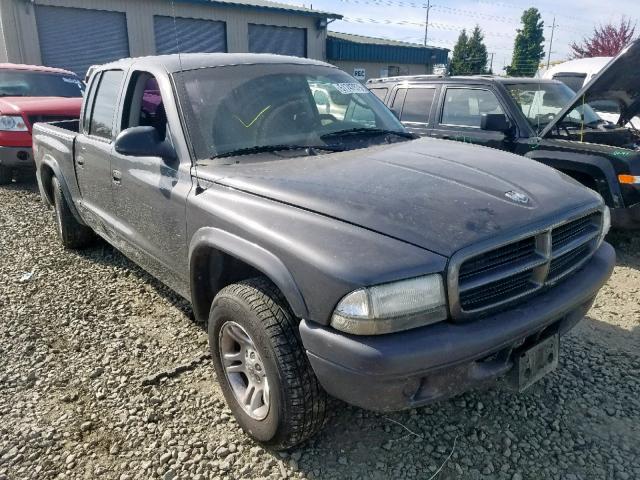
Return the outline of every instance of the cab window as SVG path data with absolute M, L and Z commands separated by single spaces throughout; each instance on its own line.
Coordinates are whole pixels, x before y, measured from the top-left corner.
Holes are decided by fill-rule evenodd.
M 488 90 L 473 88 L 460 88 L 456 87 L 447 89 L 440 123 L 444 125 L 480 128 L 482 115 L 491 113 L 500 114 L 505 114 L 494 93 Z
M 407 90 L 407 91 L 400 119 L 404 122 L 428 123 L 435 94 L 435 88 L 412 88 Z
M 114 116 L 118 101 L 118 97 L 123 76 L 123 72 L 114 70 L 112 71 L 105 71 L 102 75 L 95 97 L 89 131 L 89 135 L 111 140 L 113 135 L 113 128 Z
M 152 126 L 158 131 L 159 135 L 162 140 L 166 139 L 167 129 L 167 117 L 163 101 L 156 78 L 150 74 L 142 72 L 134 75 L 125 102 L 128 108 L 124 113 L 121 128 L 125 129 L 138 126 Z

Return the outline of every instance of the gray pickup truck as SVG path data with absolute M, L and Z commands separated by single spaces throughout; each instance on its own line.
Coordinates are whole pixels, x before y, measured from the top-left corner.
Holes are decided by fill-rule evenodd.
M 294 57 L 241 54 L 192 54 L 123 60 L 96 68 L 91 75 L 80 121 L 34 126 L 34 148 L 40 192 L 45 202 L 54 207 L 60 237 L 67 248 L 83 248 L 96 233 L 191 302 L 196 319 L 207 322 L 212 359 L 221 388 L 240 425 L 254 438 L 278 450 L 299 444 L 323 427 L 328 395 L 378 412 L 419 406 L 506 378 L 518 389 L 524 389 L 558 366 L 559 338 L 583 317 L 615 265 L 615 250 L 604 241 L 611 220 L 601 197 L 558 171 L 511 154 L 487 148 L 412 136 L 373 94 L 347 74 L 328 64 Z M 326 113 L 327 95 L 345 107 L 338 113 Z

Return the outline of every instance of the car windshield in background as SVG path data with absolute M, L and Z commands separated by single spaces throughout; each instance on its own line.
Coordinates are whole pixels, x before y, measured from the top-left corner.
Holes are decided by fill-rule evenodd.
M 39 72 L 23 71 L 0 70 L 0 97 L 82 97 L 84 89 L 84 84 L 76 75 Z
M 523 83 L 505 84 L 506 89 L 521 109 L 528 121 L 538 133 L 550 122 L 554 119 L 561 110 L 570 103 L 576 93 L 563 83 L 532 82 L 530 83 Z M 566 114 L 559 126 L 567 129 L 596 126 L 603 122 L 589 105 L 581 105 Z
M 327 151 L 359 148 L 382 137 L 391 136 L 401 139 L 409 135 L 399 121 L 382 103 L 360 83 L 340 70 L 324 66 L 258 64 L 207 68 L 183 72 L 187 124 L 198 159 L 230 156 L 281 150 L 304 151 L 304 147 L 312 147 L 313 151 Z

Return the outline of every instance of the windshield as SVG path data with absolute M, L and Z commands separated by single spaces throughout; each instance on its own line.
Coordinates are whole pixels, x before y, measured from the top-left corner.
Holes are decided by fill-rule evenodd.
M 533 83 L 518 83 L 505 85 L 508 92 L 518 105 L 529 122 L 538 133 L 550 122 L 554 119 L 559 112 L 572 101 L 576 93 L 563 83 L 531 82 Z M 559 126 L 566 128 L 597 125 L 602 122 L 600 118 L 589 105 L 580 105 L 566 114 Z
M 198 159 L 204 159 L 256 151 L 256 147 L 267 147 L 261 151 L 269 151 L 269 146 L 298 147 L 311 146 L 317 149 L 326 146 L 333 150 L 342 150 L 367 146 L 368 142 L 375 142 L 376 135 L 408 135 L 399 121 L 382 103 L 360 83 L 345 73 L 335 68 L 309 65 L 268 64 L 215 67 L 188 71 L 182 74 L 186 96 L 185 108 L 188 128 Z
M 0 97 L 82 97 L 84 89 L 84 83 L 76 76 L 72 74 L 62 74 L 41 72 L 23 71 L 0 70 Z

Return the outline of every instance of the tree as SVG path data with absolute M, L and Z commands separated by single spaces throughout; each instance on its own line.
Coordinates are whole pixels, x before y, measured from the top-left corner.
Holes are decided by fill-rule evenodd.
M 630 19 L 626 19 L 623 15 L 618 26 L 610 23 L 603 26 L 595 27 L 593 32 L 590 38 L 584 38 L 580 44 L 575 42 L 570 45 L 573 58 L 585 58 L 599 56 L 615 56 L 626 46 L 631 42 L 635 35 L 636 23 L 632 24 Z
M 454 47 L 449 67 L 451 75 L 465 75 L 467 71 L 468 66 L 466 62 L 468 44 L 469 40 L 465 28 L 460 33 L 457 41 Z
M 484 43 L 483 35 L 480 27 L 476 25 L 470 38 L 467 34 L 466 29 L 462 30 L 454 47 L 450 64 L 450 75 L 470 75 L 483 73 L 487 72 L 486 66 L 487 62 L 487 49 Z
M 543 32 L 544 23 L 541 19 L 540 12 L 535 8 L 531 8 L 525 10 L 521 18 L 523 28 L 517 30 L 512 60 L 511 65 L 506 68 L 508 76 L 525 76 L 532 77 L 536 72 L 540 62 L 544 56 L 544 51 L 543 44 L 545 39 Z
M 476 25 L 467 44 L 467 62 L 469 65 L 470 74 L 480 74 L 487 73 L 487 64 L 488 58 L 486 45 L 484 43 L 484 37 L 481 30 L 478 25 Z

